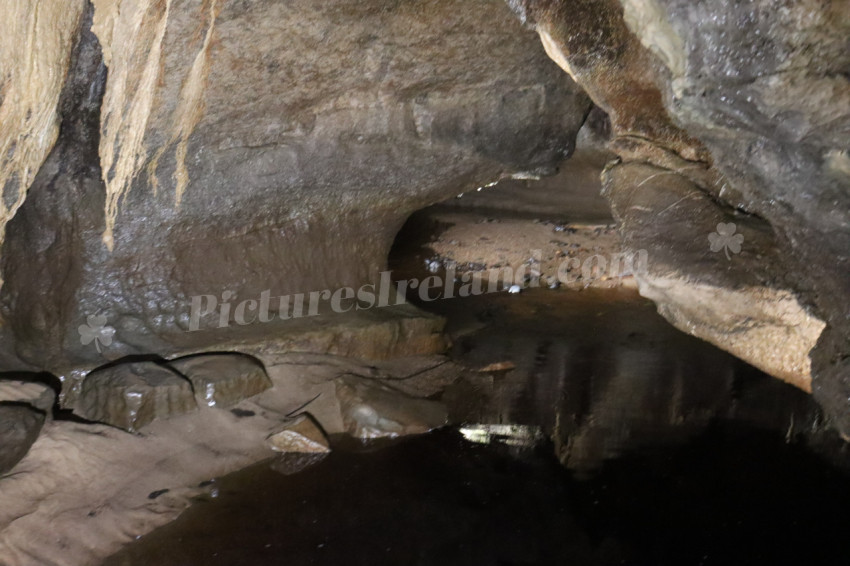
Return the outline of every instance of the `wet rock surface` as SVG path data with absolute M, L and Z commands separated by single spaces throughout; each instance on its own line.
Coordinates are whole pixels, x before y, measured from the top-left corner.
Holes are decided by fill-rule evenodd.
M 681 175 L 714 201 L 728 221 L 738 210 L 763 220 L 774 241 L 756 252 L 776 259 L 767 271 L 757 260 L 751 270 L 771 272 L 769 289 L 790 293 L 806 314 L 826 323 L 814 350 L 809 329 L 791 361 L 769 359 L 766 349 L 737 342 L 739 327 L 682 311 L 674 295 L 643 286 L 675 324 L 703 329 L 696 332 L 782 377 L 810 388 L 842 428 L 849 429 L 847 358 L 850 167 L 846 144 L 850 106 L 847 6 L 838 0 L 796 2 L 778 9 L 768 0 L 729 7 L 720 0 L 695 5 L 682 1 L 436 0 L 422 6 L 336 0 L 322 4 L 261 2 L 248 11 L 240 5 L 189 1 L 175 6 L 125 0 L 100 0 L 84 7 L 77 2 L 56 22 L 58 31 L 29 80 L 16 70 L 6 83 L 26 96 L 5 98 L 3 109 L 16 120 L 27 115 L 28 85 L 44 94 L 36 113 L 43 135 L 18 140 L 4 160 L 4 208 L 10 228 L 2 249 L 2 360 L 7 369 L 48 370 L 63 377 L 127 355 L 154 354 L 170 357 L 240 342 L 236 305 L 268 291 L 272 297 L 372 282 L 383 268 L 394 235 L 411 211 L 512 175 L 526 178 L 549 174 L 574 150 L 576 134 L 594 103 L 610 118 L 610 149 L 620 157 L 621 177 L 630 180 L 636 162 Z M 681 261 L 677 286 L 702 279 L 707 270 L 685 247 L 658 254 L 660 262 Z M 768 327 L 775 298 L 752 296 L 763 305 L 745 315 Z M 194 296 L 217 304 L 198 322 L 189 313 Z M 76 329 L 92 315 L 105 322 L 82 337 Z M 3 56 L 13 61 L 20 40 L 4 45 Z M 18 36 L 41 38 L 39 20 Z M 187 337 L 195 321 L 208 333 Z M 32 21 L 33 12 L 21 8 L 19 22 Z M 632 180 L 646 189 L 655 180 Z
M 267 440 L 272 449 L 278 452 L 320 454 L 330 451 L 328 439 L 314 418 L 308 414 L 297 416 L 292 422 L 286 424 L 284 428 L 270 436 Z
M 336 390 L 338 380 L 347 376 L 368 382 L 372 388 L 383 385 L 392 391 L 388 413 L 397 422 L 413 425 L 422 421 L 423 410 L 414 402 L 437 394 L 465 371 L 442 356 L 420 356 L 372 361 L 326 354 L 288 352 L 264 361 L 275 386 L 229 410 L 205 409 L 153 420 L 144 426 L 141 434 L 129 434 L 114 426 L 63 419 L 55 420 L 43 433 L 27 457 L 17 467 L 14 475 L 0 481 L 0 561 L 11 566 L 59 563 L 96 563 L 139 535 L 176 518 L 193 500 L 218 498 L 220 489 L 213 479 L 261 461 L 272 461 L 276 474 L 293 475 L 322 462 L 330 453 L 275 452 L 268 439 L 294 426 L 300 438 L 312 437 L 320 446 L 325 432 L 330 436 L 346 433 Z M 292 417 L 307 413 L 314 417 L 323 434 Z M 422 432 L 420 427 L 410 426 L 401 434 Z M 406 417 L 401 412 L 416 409 Z M 98 391 L 109 391 L 109 387 L 98 387 Z M 76 489 L 61 489 L 70 484 Z
M 81 343 L 76 329 L 90 315 L 103 315 L 115 333 L 104 352 L 108 359 L 153 352 L 166 357 L 190 326 L 191 297 L 205 295 L 220 301 L 255 299 L 268 289 L 272 297 L 375 282 L 398 227 L 412 210 L 514 173 L 551 171 L 573 149 L 575 135 L 591 105 L 584 93 L 547 58 L 534 33 L 521 27 L 505 4 L 496 0 L 440 0 L 423 5 L 371 2 L 260 2 L 248 10 L 240 4 L 193 1 L 175 4 L 102 0 L 89 11 L 59 106 L 64 132 L 31 186 L 3 250 L 7 279 L 0 298 L 13 350 L 21 361 L 61 372 L 103 362 L 99 351 Z M 218 329 L 218 310 L 201 320 L 202 328 Z M 229 330 L 197 347 L 226 343 Z
M 261 396 L 255 402 L 265 410 L 281 413 L 294 402 L 300 402 L 299 411 L 308 411 L 327 435 L 347 434 L 357 438 L 392 437 L 421 433 L 445 425 L 447 416 L 443 404 L 426 399 L 438 394 L 449 384 L 457 380 L 466 370 L 441 356 L 420 356 L 370 363 L 360 360 L 335 356 L 293 353 L 278 357 L 276 361 L 266 363 L 269 373 L 275 385 L 274 394 Z
M 154 362 L 134 362 L 121 364 L 91 372 L 82 383 L 81 392 L 74 408 L 75 413 L 86 419 L 111 425 L 132 432 L 137 431 L 154 421 L 191 412 L 198 408 L 193 391 L 192 383 L 171 369 Z
M 167 365 L 188 379 L 191 383 L 194 390 L 197 404 L 213 407 L 229 407 L 269 389 L 272 384 L 261 363 L 256 359 L 250 356 L 235 354 L 220 354 L 206 355 L 202 354 L 168 361 Z
M 344 377 L 337 381 L 336 392 L 340 405 L 344 425 L 347 433 L 355 438 L 368 439 L 416 434 L 424 433 L 448 424 L 448 412 L 446 407 L 438 402 L 410 397 L 384 384 L 370 383 L 366 380 L 350 377 Z
M 648 257 L 647 270 L 635 274 L 642 295 L 656 302 L 660 313 L 678 328 L 717 345 L 770 374 L 811 392 L 811 370 L 810 353 L 815 347 L 826 323 L 810 312 L 795 293 L 792 281 L 780 269 L 784 254 L 767 222 L 756 217 L 721 207 L 684 175 L 645 164 L 630 163 L 613 168 L 605 174 L 605 189 L 619 222 L 623 240 L 631 251 L 646 250 Z
M 45 421 L 45 413 L 23 403 L 0 401 L 0 475 L 12 470 L 19 461 L 26 455 L 30 448 L 37 439 Z
M 302 414 L 271 435 L 266 440 L 267 444 L 276 452 L 281 453 L 271 465 L 272 469 L 283 475 L 292 475 L 303 471 L 323 461 L 331 451 L 328 439 L 321 427 L 310 414 Z
M 850 175 L 847 168 L 847 141 L 850 137 L 850 6 L 840 0 L 791 2 L 776 10 L 771 2 L 731 6 L 715 1 L 700 6 L 674 0 L 658 2 L 671 27 L 683 40 L 683 54 L 687 61 L 684 74 L 672 74 L 670 112 L 711 150 L 717 168 L 723 173 L 735 193 L 724 197 L 729 204 L 753 212 L 771 223 L 785 261 L 778 265 L 792 278 L 795 289 L 828 326 L 812 355 L 812 392 L 846 434 L 850 429 L 850 375 L 841 360 L 850 353 L 850 238 Z M 687 23 L 696 20 L 711 22 L 698 28 Z
M 48 385 L 34 381 L 21 379 L 0 378 L 0 403 L 6 402 L 17 403 L 24 403 L 44 413 L 49 417 L 52 413 L 56 400 L 56 392 Z
M 750 270 L 772 280 L 768 288 L 789 290 L 805 313 L 827 324 L 811 354 L 811 389 L 841 430 L 850 430 L 848 376 L 842 361 L 850 351 L 848 317 L 850 177 L 847 173 L 846 141 L 850 122 L 850 93 L 847 4 L 840 1 L 783 3 L 780 9 L 770 1 L 730 5 L 720 1 L 693 4 L 676 0 L 583 2 L 525 1 L 510 2 L 523 19 L 537 29 L 549 54 L 585 88 L 596 104 L 611 115 L 613 138 L 610 145 L 624 163 L 647 163 L 662 169 L 659 175 L 680 174 L 718 205 L 708 216 L 733 216 L 737 209 L 763 219 L 773 242 L 751 241 L 743 244 L 756 254 L 748 260 Z M 787 361 L 776 360 L 776 350 L 738 343 L 734 317 L 718 325 L 695 312 L 683 316 L 679 298 L 645 287 L 647 295 L 658 300 L 661 311 L 682 328 L 692 323 L 697 335 L 716 334 L 715 342 L 788 380 Z M 699 255 L 689 257 L 690 242 L 705 241 L 704 226 L 698 222 L 691 239 L 673 239 L 656 259 L 663 264 L 676 257 L 683 296 L 690 280 L 699 281 L 710 275 Z M 655 183 L 659 177 L 630 178 L 634 170 L 626 168 L 609 196 L 627 217 L 627 194 L 619 197 L 612 192 Z M 757 327 L 774 325 L 773 293 L 749 298 L 764 304 L 749 313 Z M 805 346 L 792 347 L 798 360 L 789 365 L 799 367 L 815 334 L 806 330 Z M 644 200 L 643 206 L 661 216 L 666 205 Z M 721 286 L 735 287 L 741 283 L 733 274 Z M 773 257 L 768 267 L 757 256 Z M 723 279 L 725 270 L 718 269 L 713 278 Z M 794 329 L 779 343 L 794 339 Z

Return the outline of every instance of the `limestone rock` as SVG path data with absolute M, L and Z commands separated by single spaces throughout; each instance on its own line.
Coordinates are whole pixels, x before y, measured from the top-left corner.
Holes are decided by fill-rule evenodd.
M 6 402 L 25 403 L 48 415 L 52 413 L 53 408 L 56 401 L 56 395 L 55 391 L 45 384 L 35 382 L 16 379 L 0 379 L 0 403 Z
M 0 40 L 0 68 L 5 69 L 0 79 L 0 195 L 0 243 L 3 242 L 7 224 L 24 202 L 29 188 L 42 164 L 47 157 L 59 133 L 59 99 L 70 63 L 72 49 L 77 39 L 84 0 L 45 0 L 38 2 L 4 2 L 0 7 L 0 18 L 4 23 L 4 31 Z
M 664 105 L 664 94 L 660 85 L 663 81 L 664 73 L 657 61 L 629 28 L 623 16 L 623 9 L 618 0 L 581 0 L 569 2 L 554 0 L 507 0 L 524 21 L 536 29 L 547 52 L 554 61 L 583 87 L 596 104 L 610 116 L 614 138 L 613 148 L 623 137 L 647 140 L 691 160 L 704 159 L 709 155 L 700 142 L 673 122 Z M 681 59 L 673 57 L 678 66 Z
M 303 414 L 286 424 L 284 428 L 268 437 L 267 442 L 272 449 L 278 452 L 313 454 L 322 454 L 330 451 L 328 440 L 322 430 L 311 416 L 307 414 Z
M 850 434 L 850 380 L 843 362 L 850 353 L 850 219 L 850 176 L 846 167 L 850 118 L 850 48 L 850 4 L 843 0 L 803 0 L 778 4 L 765 0 L 732 5 L 717 0 L 695 3 L 684 0 L 656 0 L 660 15 L 681 39 L 682 55 L 688 63 L 665 87 L 670 94 L 666 105 L 672 116 L 710 150 L 717 168 L 726 177 L 723 199 L 766 220 L 773 228 L 783 255 L 780 269 L 789 274 L 795 289 L 828 326 L 812 355 L 812 388 L 815 396 L 845 435 Z M 706 24 L 694 27 L 695 20 Z
M 197 409 L 192 384 L 174 371 L 153 361 L 121 364 L 91 372 L 85 379 L 74 411 L 83 418 L 108 424 L 130 431 L 136 431 L 155 420 L 183 414 Z
M 375 283 L 399 227 L 413 210 L 517 172 L 550 173 L 573 150 L 575 137 L 591 104 L 586 95 L 547 58 L 533 31 L 523 29 L 502 0 L 435 0 L 426 4 L 361 0 L 236 2 L 96 0 L 71 66 L 60 110 L 63 134 L 32 185 L 4 248 L 6 281 L 0 300 L 14 352 L 25 361 L 58 373 L 104 363 L 96 348 L 80 344 L 77 328 L 92 314 L 102 314 L 116 333 L 104 353 L 108 360 L 139 354 L 171 355 L 173 343 L 190 335 L 192 297 L 211 296 L 220 304 L 231 298 L 228 327 L 197 345 L 199 351 L 225 343 L 247 318 L 258 324 L 256 311 L 236 313 L 239 301 L 256 300 L 267 289 L 272 297 Z M 217 310 L 202 319 L 202 329 L 217 331 L 222 313 Z
M 340 405 L 344 425 L 347 433 L 356 438 L 364 439 L 400 436 L 414 434 L 421 434 L 445 425 L 448 421 L 448 410 L 442 403 L 410 397 L 382 383 L 353 377 L 343 377 L 336 381 L 336 392 Z
M 45 420 L 45 414 L 27 405 L 14 403 L 0 402 L 0 474 L 4 474 L 13 468 L 27 453 L 32 445 L 37 439 Z
M 168 365 L 191 381 L 198 403 L 212 407 L 229 407 L 243 400 L 254 396 L 270 388 L 272 384 L 261 363 L 253 357 L 239 354 L 211 354 L 190 356 L 169 361 Z
M 751 216 L 723 209 L 684 175 L 644 164 L 629 163 L 611 168 L 605 174 L 605 192 L 610 199 L 624 239 L 632 252 L 643 250 L 647 256 L 647 269 L 635 274 L 641 294 L 655 301 L 661 314 L 680 329 L 715 344 L 768 373 L 811 392 L 811 366 L 809 357 L 826 325 L 802 304 L 782 270 L 782 251 L 765 222 Z M 718 232 L 719 224 L 731 233 L 724 235 Z
M 711 340 L 774 374 L 806 386 L 798 370 L 811 362 L 811 390 L 846 436 L 850 430 L 850 383 L 844 362 L 850 354 L 850 182 L 846 142 L 850 128 L 850 48 L 850 6 L 843 0 L 780 2 L 765 0 L 734 4 L 719 0 L 693 2 L 686 0 L 618 0 L 563 2 L 552 0 L 511 0 L 511 4 L 538 32 L 548 52 L 611 117 L 614 137 L 610 146 L 624 162 L 649 163 L 661 169 L 654 178 L 642 177 L 620 182 L 648 189 L 666 175 L 681 175 L 728 212 L 745 212 L 758 218 L 773 237 L 772 267 L 751 256 L 739 270 L 775 275 L 765 286 L 781 293 L 757 291 L 747 299 L 739 295 L 728 304 L 713 299 L 702 307 L 703 313 L 719 308 L 716 320 L 730 314 L 735 302 L 743 309 L 732 317 L 742 322 L 753 315 L 758 328 L 771 318 L 778 322 L 754 344 L 741 325 L 727 321 L 709 331 L 704 324 L 688 325 L 695 313 L 681 313 L 682 300 L 658 289 L 652 294 L 665 312 L 684 329 Z M 705 263 L 684 253 L 678 259 L 698 261 L 673 266 L 683 280 L 703 280 L 707 272 Z M 826 324 L 821 334 L 819 323 L 807 324 L 809 314 Z M 799 332 L 789 324 L 800 316 L 803 323 Z M 737 273 L 718 286 L 734 285 Z M 781 348 L 796 343 L 787 354 Z M 808 348 L 818 334 L 817 347 Z M 669 247 L 682 246 L 680 238 Z

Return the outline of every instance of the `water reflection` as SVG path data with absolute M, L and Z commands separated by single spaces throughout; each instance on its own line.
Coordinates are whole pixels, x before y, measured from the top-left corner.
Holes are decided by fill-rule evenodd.
M 569 469 L 583 473 L 599 468 L 606 460 L 647 448 L 683 443 L 717 420 L 743 422 L 792 437 L 818 429 L 819 411 L 808 395 L 770 377 L 703 342 L 678 332 L 656 314 L 653 305 L 630 291 L 526 292 L 520 297 L 501 294 L 430 305 L 449 317 L 455 341 L 453 355 L 468 366 L 483 367 L 498 361 L 510 362 L 511 370 L 473 373 L 444 394 L 456 421 L 486 425 L 505 424 L 537 425 L 554 438 L 558 458 Z

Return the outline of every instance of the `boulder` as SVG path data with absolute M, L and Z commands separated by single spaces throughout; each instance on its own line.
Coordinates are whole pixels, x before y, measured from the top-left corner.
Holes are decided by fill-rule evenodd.
M 782 270 L 783 252 L 769 226 L 764 220 L 720 206 L 685 175 L 646 164 L 627 163 L 610 168 L 605 174 L 605 190 L 619 223 L 622 236 L 632 254 L 646 253 L 646 268 L 635 273 L 641 294 L 657 303 L 659 312 L 679 329 L 717 345 L 771 375 L 811 393 L 811 364 L 809 356 L 826 325 L 795 294 L 792 282 Z
M 258 394 L 273 386 L 261 363 L 253 357 L 240 354 L 210 354 L 190 356 L 169 361 L 167 365 L 191 381 L 198 404 L 220 407 L 229 407 Z
M 267 442 L 274 451 L 279 452 L 305 454 L 322 454 L 330 452 L 328 440 L 320 427 L 309 414 L 304 414 L 297 417 L 287 424 L 279 431 L 274 433 L 267 438 Z
M 285 452 L 279 455 L 271 462 L 270 466 L 272 470 L 286 476 L 293 475 L 301 472 L 323 461 L 329 455 L 326 453 Z
M 27 453 L 38 437 L 45 420 L 45 414 L 26 404 L 0 402 L 0 474 L 4 474 L 12 469 Z
M 136 362 L 120 364 L 94 371 L 88 374 L 83 382 L 80 394 L 73 412 L 86 419 L 104 423 L 132 432 L 137 431 L 154 420 L 184 414 L 198 409 L 191 382 L 166 366 L 153 362 Z
M 421 434 L 448 424 L 448 411 L 445 405 L 439 402 L 411 397 L 379 381 L 368 380 L 351 376 L 346 376 L 336 380 L 336 392 L 346 433 L 358 439 L 390 438 L 414 434 Z
M 53 408 L 56 402 L 56 392 L 50 387 L 42 383 L 20 379 L 0 379 L 0 402 L 24 403 L 29 405 L 48 416 L 52 414 Z

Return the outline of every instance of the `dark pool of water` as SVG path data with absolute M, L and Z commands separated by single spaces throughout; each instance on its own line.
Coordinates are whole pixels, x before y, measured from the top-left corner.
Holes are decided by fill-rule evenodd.
M 765 432 L 745 427 L 712 426 L 686 445 L 662 451 L 650 451 L 605 463 L 591 479 L 579 481 L 557 463 L 545 446 L 518 454 L 501 446 L 468 443 L 454 430 L 445 430 L 372 453 L 337 451 L 307 472 L 283 477 L 264 463 L 217 481 L 218 497 L 194 504 L 176 523 L 152 533 L 107 561 L 106 565 L 435 565 L 604 564 L 678 565 L 701 564 L 840 564 L 846 556 L 847 513 L 850 491 L 846 477 L 803 449 Z
M 281 475 L 270 461 L 215 481 L 217 497 L 200 499 L 179 520 L 146 536 L 105 562 L 106 566 L 137 565 L 494 565 L 557 564 L 705 565 L 844 564 L 850 555 L 845 538 L 850 530 L 850 485 L 847 449 L 826 427 L 808 395 L 766 376 L 709 345 L 675 331 L 632 291 L 568 292 L 540 291 L 515 295 L 500 294 L 426 305 L 448 317 L 454 358 L 473 367 L 510 359 L 516 367 L 511 371 L 475 373 L 443 394 L 456 421 L 467 425 L 516 423 L 537 427 L 548 439 L 527 448 L 470 442 L 454 427 L 377 450 L 337 442 L 333 453 L 317 465 L 295 475 Z

